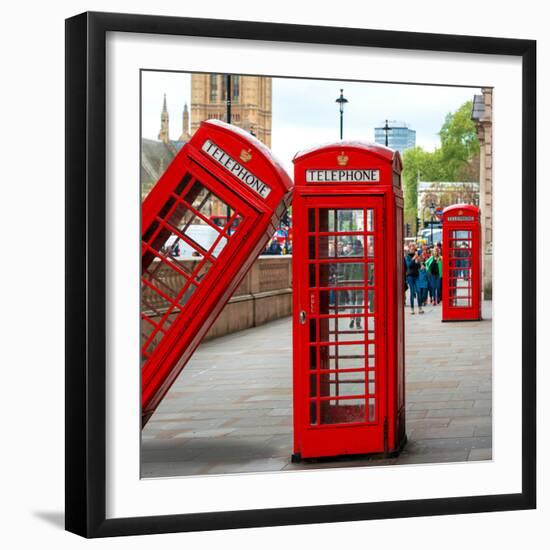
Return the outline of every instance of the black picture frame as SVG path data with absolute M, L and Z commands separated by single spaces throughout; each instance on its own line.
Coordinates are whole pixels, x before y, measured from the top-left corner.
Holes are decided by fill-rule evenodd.
M 536 508 L 536 285 L 533 263 L 536 251 L 536 41 L 527 40 L 279 24 L 107 13 L 84 13 L 66 20 L 66 403 L 66 529 L 84 537 L 98 537 L 361 520 L 528 509 Z M 522 59 L 522 277 L 522 489 L 521 493 L 450 498 L 232 511 L 115 519 L 106 519 L 106 440 L 106 360 L 106 175 L 105 139 L 106 135 L 106 34 L 110 31 L 338 45 L 516 56 Z

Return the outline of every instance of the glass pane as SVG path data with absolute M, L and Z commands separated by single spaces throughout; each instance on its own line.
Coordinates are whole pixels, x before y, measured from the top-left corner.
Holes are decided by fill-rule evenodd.
M 311 401 L 310 404 L 310 424 L 314 425 L 317 424 L 317 401 Z
M 213 227 L 205 224 L 192 224 L 187 227 L 185 231 L 185 235 L 200 246 L 203 250 L 207 251 L 212 248 L 219 234 Z M 192 251 L 191 255 L 195 256 Z M 222 244 L 221 248 L 223 248 Z
M 364 263 L 348 262 L 344 263 L 325 263 L 319 265 L 320 273 L 320 286 L 346 286 L 350 287 L 357 286 L 364 286 Z
M 372 263 L 368 263 L 367 266 L 367 282 L 368 286 L 374 286 L 374 264 Z
M 312 288 L 316 287 L 316 264 L 310 264 L 309 267 L 309 286 Z
M 369 395 L 374 395 L 376 390 L 376 386 L 375 371 L 373 370 L 369 370 L 368 373 L 368 386 L 367 390 Z
M 221 237 L 220 239 L 214 247 L 211 247 L 210 253 L 215 257 L 219 256 L 226 245 L 228 241 L 226 237 Z
M 359 341 L 365 339 L 365 319 L 361 317 L 347 317 L 331 318 L 327 319 L 329 328 L 329 342 L 340 342 Z
M 311 232 L 315 232 L 315 215 L 316 209 L 312 208 L 308 210 L 308 231 Z
M 320 213 L 327 215 L 328 226 L 326 230 L 332 232 L 362 232 L 365 228 L 363 210 L 357 209 L 320 209 Z
M 360 235 L 330 235 L 326 236 L 319 236 L 319 258 L 330 258 L 351 257 L 364 258 L 364 236 Z
M 360 396 L 365 395 L 365 376 L 366 372 L 364 370 L 353 372 L 340 372 L 324 374 L 320 374 L 320 384 L 321 396 Z M 327 390 L 327 394 L 322 392 Z
M 317 338 L 317 320 L 315 319 L 310 319 L 309 322 L 309 328 L 310 342 L 316 342 Z
M 456 278 L 458 279 L 451 279 L 449 283 L 449 291 L 450 305 L 454 307 L 471 307 L 472 300 L 471 291 L 470 280 L 465 280 Z
M 308 227 L 310 232 L 336 234 L 309 236 L 309 259 L 318 261 L 308 265 L 308 280 L 311 288 L 321 287 L 327 290 L 314 291 L 316 297 L 314 311 L 318 316 L 309 322 L 310 342 L 310 371 L 308 392 L 310 401 L 309 421 L 313 424 L 334 424 L 376 421 L 376 397 L 377 383 L 374 370 L 376 360 L 375 327 L 375 289 L 375 268 L 374 264 L 375 246 L 374 235 L 365 235 L 365 231 L 374 232 L 374 210 L 349 208 L 335 209 L 317 209 L 317 219 L 312 208 L 308 214 Z M 368 307 L 370 315 L 364 310 Z M 349 235 L 354 232 L 363 234 Z
M 204 277 L 211 267 L 212 263 L 207 260 L 205 260 L 201 266 L 197 261 L 197 268 L 199 264 L 200 268 L 196 270 L 194 274 L 194 278 L 197 283 L 200 283 Z
M 192 223 L 198 224 L 204 222 L 199 218 L 192 212 L 182 203 L 178 203 L 168 218 L 167 222 L 181 233 L 185 233 L 188 226 Z
M 320 314 L 355 314 L 360 315 L 364 314 L 364 290 L 338 290 L 326 290 L 320 291 Z
M 335 370 L 344 369 L 357 369 L 365 367 L 365 344 L 341 344 L 333 345 L 321 345 L 319 349 L 321 365 L 321 369 Z
M 212 204 L 214 200 L 218 200 L 221 204 L 222 201 L 213 194 L 199 182 L 195 182 L 189 191 L 185 196 L 185 201 L 193 206 L 193 208 L 208 217 L 212 215 Z
M 367 291 L 368 310 L 366 311 L 371 314 L 375 312 L 375 291 L 371 289 Z
M 367 319 L 367 335 L 369 340 L 370 340 L 374 339 L 375 329 L 375 317 L 373 316 L 368 316 Z
M 238 216 L 233 219 L 232 219 L 230 227 L 229 226 L 228 228 L 226 224 L 226 229 L 229 235 L 232 236 L 237 230 L 240 226 L 242 221 L 242 216 Z M 230 219 L 233 214 L 233 210 L 231 208 L 230 213 Z
M 164 244 L 160 249 L 157 255 L 165 260 L 157 263 L 155 260 L 148 266 L 147 271 L 150 273 L 154 270 L 169 268 L 182 271 L 188 278 L 190 275 L 190 269 L 185 259 L 184 254 L 186 243 L 175 235 L 171 234 Z
M 308 255 L 309 259 L 316 259 L 316 248 L 315 237 L 309 237 L 308 250 Z
M 453 230 L 455 231 L 450 231 L 451 235 L 450 235 L 452 239 L 471 239 L 471 231 L 465 230 Z
M 310 397 L 314 397 L 317 396 L 319 390 L 317 384 L 318 380 L 318 376 L 315 374 L 311 374 L 309 377 L 310 381 L 309 386 L 309 393 Z
M 359 399 L 333 399 L 329 401 L 321 401 L 321 413 L 320 424 L 326 424 L 352 423 L 365 421 L 365 398 Z
M 374 398 L 369 398 L 368 401 L 368 422 L 372 422 L 376 421 L 376 399 Z
M 152 349 L 158 344 L 171 325 L 171 319 L 175 317 L 175 314 L 164 315 L 167 309 L 163 308 L 162 312 L 157 310 L 154 312 L 151 310 L 143 310 L 141 316 L 141 348 L 145 345 L 152 333 L 155 332 L 152 342 L 154 345 Z
M 147 270 L 143 275 L 143 279 L 149 281 L 154 287 L 173 300 L 176 300 L 183 287 L 186 286 L 188 279 L 159 260 L 155 260 L 148 266 Z M 147 288 L 153 292 L 156 291 L 144 283 L 142 285 L 142 292 L 146 292 Z M 168 305 L 168 300 L 165 305 Z
M 372 209 L 367 209 L 366 214 L 367 212 L 367 226 L 366 230 L 369 231 L 374 231 L 374 210 Z
M 317 347 L 315 346 L 311 346 L 310 349 L 310 369 L 313 370 L 317 370 L 318 363 L 317 362 Z M 310 340 L 314 340 L 315 339 L 315 335 L 311 334 L 310 335 Z
M 374 244 L 374 236 L 372 235 L 368 235 L 367 238 L 367 257 L 374 257 L 375 253 Z

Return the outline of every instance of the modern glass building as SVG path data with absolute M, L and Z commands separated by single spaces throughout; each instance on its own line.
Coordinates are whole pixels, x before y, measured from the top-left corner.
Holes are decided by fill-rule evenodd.
M 381 126 L 375 128 L 375 141 L 377 144 L 386 145 L 386 131 L 387 133 L 387 146 L 392 149 L 397 150 L 401 153 L 408 149 L 416 146 L 416 131 L 409 128 L 407 124 L 403 122 L 393 121 L 385 121 Z

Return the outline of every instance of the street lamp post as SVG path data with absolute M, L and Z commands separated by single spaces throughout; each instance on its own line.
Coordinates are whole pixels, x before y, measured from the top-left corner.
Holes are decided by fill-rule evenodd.
M 231 125 L 231 74 L 225 75 L 226 83 L 226 122 Z M 229 236 L 231 228 L 229 226 L 230 219 L 231 213 L 230 205 L 226 205 L 226 229 Z
M 385 132 L 385 146 L 388 147 L 389 140 L 388 139 L 388 133 L 392 128 L 388 126 L 388 121 L 386 118 L 385 123 L 385 127 L 384 125 L 383 129 Z
M 340 96 L 335 101 L 339 104 L 340 120 L 340 140 L 344 139 L 343 138 L 343 120 L 344 106 L 348 101 L 343 95 L 343 89 L 340 89 Z
M 431 201 L 429 206 L 429 210 L 431 215 L 431 228 L 430 226 L 431 232 L 430 230 L 431 236 L 431 244 L 432 248 L 434 244 L 433 241 L 433 229 L 434 215 L 436 207 L 433 201 Z
M 231 76 L 232 75 L 228 74 L 226 76 L 225 74 L 226 84 L 226 122 L 231 125 Z

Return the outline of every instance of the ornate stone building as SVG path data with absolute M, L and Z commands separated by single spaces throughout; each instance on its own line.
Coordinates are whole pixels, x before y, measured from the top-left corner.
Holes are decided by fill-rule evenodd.
M 157 141 L 143 138 L 141 150 L 141 184 L 142 198 L 144 198 L 160 177 L 177 153 L 190 138 L 202 121 L 212 118 L 226 121 L 226 76 L 219 74 L 191 74 L 191 117 L 186 103 L 183 110 L 181 134 L 177 140 L 170 139 L 170 124 L 166 93 L 164 95 L 160 117 L 160 128 Z M 272 111 L 272 79 L 268 77 L 245 76 L 233 75 L 231 79 L 231 123 L 253 134 L 270 148 L 271 145 Z M 221 202 L 214 198 L 211 207 L 211 215 L 224 216 L 226 208 Z
M 482 88 L 482 94 L 474 96 L 472 119 L 476 124 L 478 138 L 480 145 L 480 199 L 479 203 L 481 212 L 483 272 L 483 291 L 484 299 L 491 299 L 492 295 L 492 240 L 493 236 L 492 225 L 492 191 L 493 185 L 492 176 L 493 172 L 492 161 L 492 88 Z
M 261 141 L 271 148 L 272 114 L 272 79 L 268 77 L 233 75 L 231 79 L 231 123 L 253 134 Z M 227 96 L 226 75 L 218 74 L 195 74 L 191 75 L 191 135 L 197 129 L 201 121 L 213 118 L 226 121 L 226 102 Z

